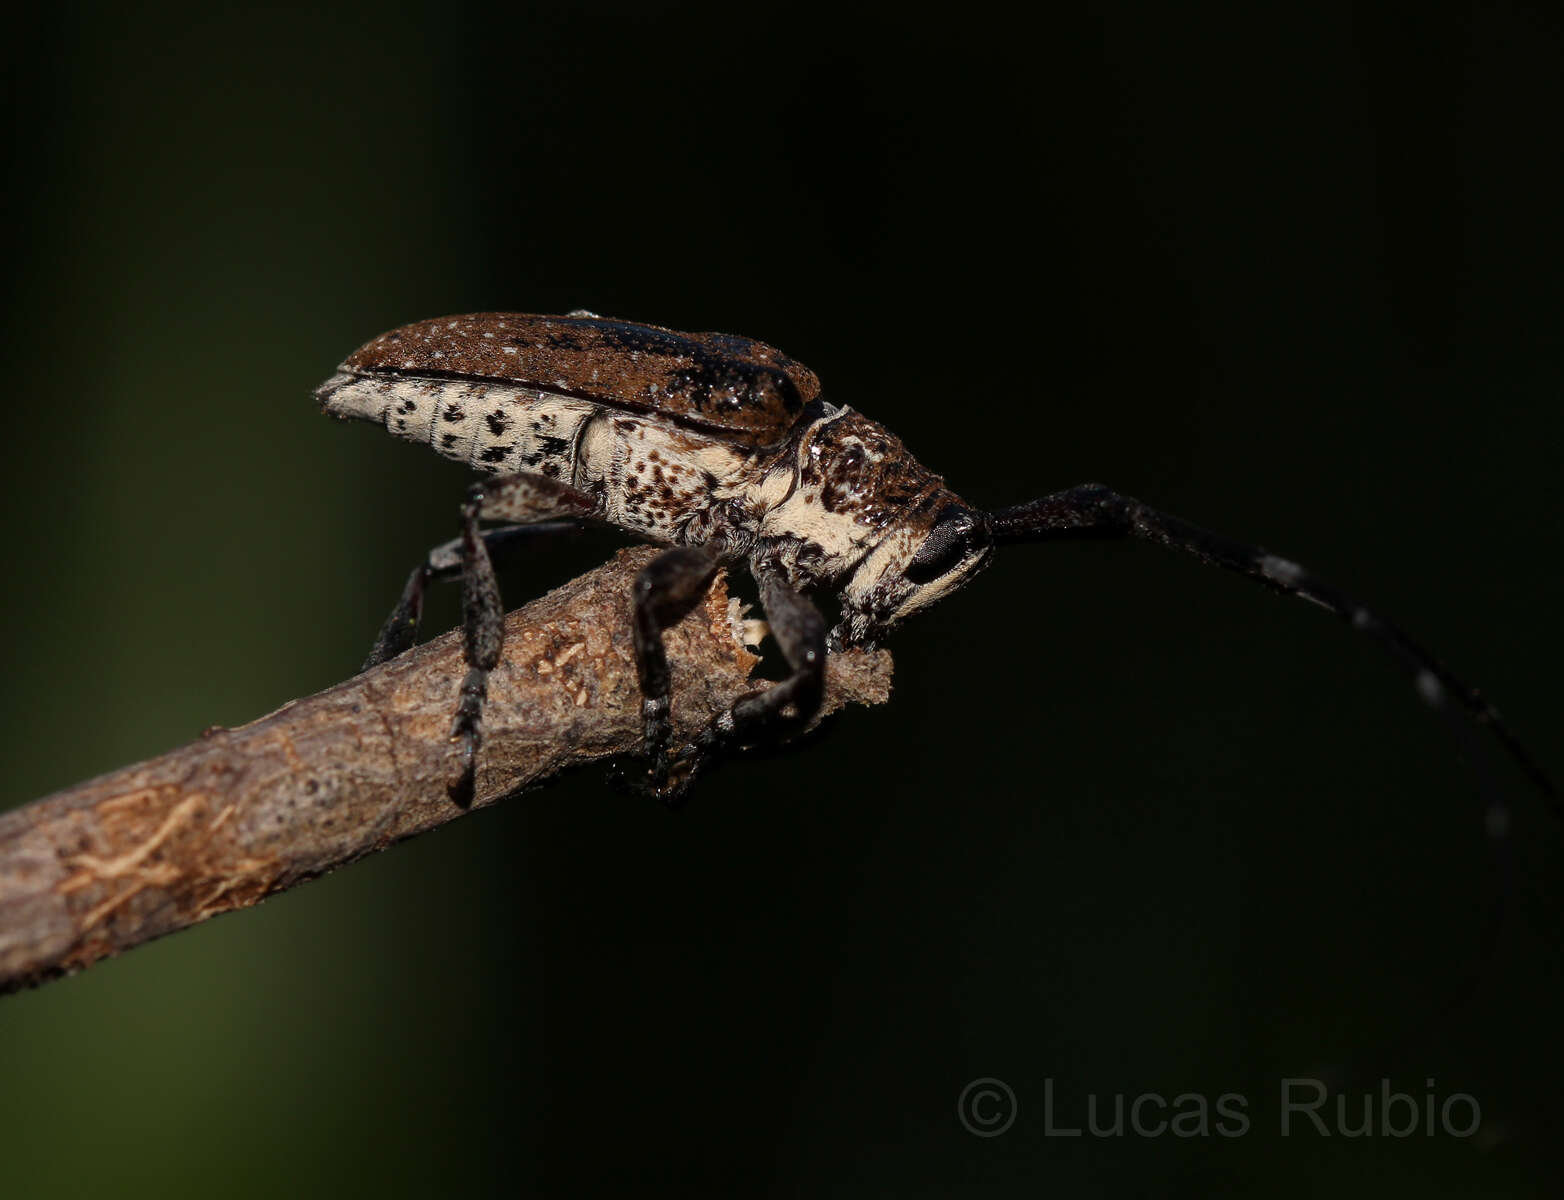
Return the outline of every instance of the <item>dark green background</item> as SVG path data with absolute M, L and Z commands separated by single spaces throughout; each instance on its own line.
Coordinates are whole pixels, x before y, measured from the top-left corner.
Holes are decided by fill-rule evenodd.
M 795 7 L 441 3 L 332 8 L 64 5 L 11 26 L 5 489 L 4 807 L 270 710 L 351 673 L 420 550 L 452 533 L 463 473 L 425 452 L 317 416 L 308 393 L 352 347 L 392 325 L 453 311 L 573 309 L 763 337 L 814 366 L 832 398 L 884 420 L 973 503 L 998 506 L 1093 478 L 1306 562 L 1400 618 L 1493 697 L 1556 770 L 1561 697 L 1558 445 L 1564 257 L 1559 159 L 1564 27 L 1557 5 L 1073 5 L 1020 24 L 996 9 L 812 13 Z M 1519 898 L 1491 955 L 1481 932 L 1496 893 L 1473 775 L 1388 662 L 1323 614 L 1147 548 L 1022 548 L 899 635 L 895 702 L 842 718 L 818 745 L 726 767 L 672 816 L 580 774 L 288 894 L 0 1004 L 0 1188 L 7 1197 L 568 1192 L 669 1183 L 730 1194 L 1528 1196 L 1552 1191 L 1562 1079 L 1559 840 L 1507 766 L 1490 764 L 1516 809 Z M 1476 1096 L 1485 1116 L 1479 1138 L 1277 1138 L 1277 1090 L 1284 1076 L 1315 1076 L 1356 1103 L 1379 1088 Z M 1087 1094 L 1245 1093 L 1254 1128 L 1240 1139 L 1046 1138 L 1042 1096 L 1052 1078 L 1062 1124 L 1079 1124 Z M 986 1141 L 961 1129 L 956 1099 L 974 1077 L 1005 1079 L 1021 1104 L 1013 1129 Z M 615 544 L 600 536 L 550 555 L 510 595 L 570 577 Z

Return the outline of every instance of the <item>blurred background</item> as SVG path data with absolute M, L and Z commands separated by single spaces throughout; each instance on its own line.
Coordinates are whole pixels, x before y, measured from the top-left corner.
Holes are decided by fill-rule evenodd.
M 762 337 L 816 368 L 830 397 L 884 421 L 973 504 L 999 506 L 1093 479 L 1298 559 L 1392 614 L 1492 697 L 1555 772 L 1561 771 L 1559 479 L 1564 21 L 1556 5 L 1077 5 L 1022 26 L 998 8 L 863 11 L 661 4 L 381 3 L 330 7 L 58 4 L 11 18 L 6 355 L 13 418 L 0 448 L 9 566 L 0 807 L 11 807 L 330 685 L 354 671 L 413 562 L 454 531 L 463 471 L 425 451 L 316 414 L 309 393 L 353 347 L 393 325 L 448 312 L 571 310 Z M 578 774 L 245 911 L 0 1003 L 0 1189 L 8 1196 L 565 1194 L 666 1185 L 728 1194 L 1537 1196 L 1557 1178 L 1563 942 L 1560 831 L 1486 743 L 1476 764 L 1514 804 L 1511 871 L 1495 871 L 1474 766 L 1383 655 L 1320 612 L 1144 546 L 1022 547 L 899 634 L 894 703 L 846 715 L 809 747 L 727 765 L 673 815 Z M 1319 1079 L 1355 1128 L 1386 1086 L 1426 1107 L 1463 1092 L 1482 1108 L 1476 1136 L 1279 1136 L 1283 1079 Z M 1244 1136 L 1049 1136 L 1057 1131 L 1145 1094 L 1246 1097 Z M 517 602 L 602 560 L 618 542 L 596 534 L 550 552 L 506 591 Z M 1002 1079 L 1017 1104 L 1003 1136 L 973 1137 L 957 1106 L 978 1077 Z M 432 607 L 431 633 L 456 620 L 448 595 Z

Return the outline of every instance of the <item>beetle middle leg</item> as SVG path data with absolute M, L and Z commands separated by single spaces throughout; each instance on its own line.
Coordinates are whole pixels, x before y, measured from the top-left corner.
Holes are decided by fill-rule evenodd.
M 387 621 L 364 668 L 371 667 L 409 648 L 416 635 L 427 580 L 460 573 L 462 579 L 463 651 L 468 670 L 462 684 L 450 737 L 460 745 L 458 777 L 449 790 L 452 800 L 463 807 L 471 803 L 488 675 L 498 664 L 503 646 L 503 607 L 490 551 L 509 553 L 540 531 L 557 531 L 597 510 L 595 500 L 577 489 L 541 475 L 518 472 L 472 485 L 461 508 L 461 536 L 454 542 L 437 547 L 411 575 L 396 607 Z M 520 523 L 488 534 L 479 531 L 479 522 L 487 519 Z
M 680 546 L 663 552 L 638 573 L 634 587 L 634 642 L 643 701 L 644 749 L 650 760 L 651 790 L 662 795 L 667 784 L 672 727 L 670 713 L 670 675 L 662 633 L 683 619 L 706 596 L 718 567 L 717 559 L 701 548 Z
M 487 677 L 498 664 L 503 647 L 503 606 L 490 554 L 478 527 L 479 520 L 537 521 L 562 515 L 582 517 L 596 510 L 595 501 L 582 491 L 544 476 L 518 472 L 471 486 L 462 508 L 461 559 L 464 660 L 469 668 L 462 684 L 450 738 L 460 746 L 460 774 L 449 791 L 454 802 L 465 808 L 471 801 L 474 789 L 476 758 L 481 738 L 481 717 L 487 694 Z

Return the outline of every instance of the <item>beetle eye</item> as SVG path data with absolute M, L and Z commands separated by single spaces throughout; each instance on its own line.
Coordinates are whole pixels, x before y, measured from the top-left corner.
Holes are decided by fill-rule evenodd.
M 915 584 L 925 584 L 943 576 L 959 566 L 969 555 L 973 547 L 974 523 L 963 515 L 939 522 L 924 541 L 905 571 L 905 578 Z

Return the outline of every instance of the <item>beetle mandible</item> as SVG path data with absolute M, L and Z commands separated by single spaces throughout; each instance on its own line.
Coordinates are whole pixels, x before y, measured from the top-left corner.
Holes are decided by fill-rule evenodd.
M 466 671 L 452 728 L 461 770 L 450 791 L 459 804 L 471 801 L 487 681 L 503 650 L 503 613 L 492 557 L 516 552 L 534 531 L 594 519 L 670 547 L 641 571 L 634 589 L 634 624 L 650 789 L 670 800 L 683 791 L 710 752 L 779 738 L 809 721 L 821 700 L 827 651 L 872 644 L 900 620 L 960 586 L 988 564 L 996 544 L 1084 537 L 1134 538 L 1176 549 L 1325 608 L 1382 644 L 1408 669 L 1422 698 L 1434 706 L 1453 702 L 1490 729 L 1544 795 L 1555 795 L 1549 779 L 1486 701 L 1393 624 L 1285 557 L 1224 538 L 1093 483 L 987 514 L 965 503 L 878 422 L 823 400 L 819 380 L 806 366 L 762 342 L 718 333 L 682 333 L 579 311 L 564 316 L 482 313 L 426 320 L 385 333 L 355 351 L 315 394 L 325 413 L 373 422 L 492 477 L 471 487 L 461 508 L 461 537 L 433 550 L 411 575 L 364 668 L 403 653 L 415 641 L 428 580 L 461 575 Z M 661 634 L 698 605 L 721 564 L 747 563 L 790 673 L 782 682 L 737 702 L 676 757 L 670 757 L 669 674 Z M 808 592 L 836 591 L 841 619 L 829 631 Z M 504 528 L 480 533 L 483 520 L 508 522 Z

